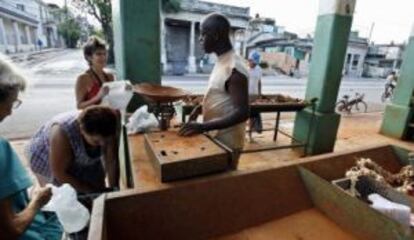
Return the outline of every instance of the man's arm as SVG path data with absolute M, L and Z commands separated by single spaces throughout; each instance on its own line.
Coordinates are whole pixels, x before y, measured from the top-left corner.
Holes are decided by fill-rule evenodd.
M 226 83 L 226 90 L 230 94 L 232 102 L 234 109 L 227 114 L 220 118 L 214 119 L 210 121 L 202 123 L 198 123 L 192 122 L 186 124 L 180 131 L 180 135 L 187 136 L 207 131 L 227 128 L 243 122 L 247 120 L 249 116 L 249 109 L 248 86 L 248 82 L 247 77 L 242 74 L 234 69 L 230 77 Z
M 248 83 L 247 77 L 242 74 L 234 69 L 232 74 L 229 79 L 226 83 L 226 89 L 230 95 L 232 102 L 235 107 L 232 111 L 225 115 L 221 118 L 216 119 L 203 123 L 205 131 L 227 128 L 245 121 L 248 119 L 249 113 Z

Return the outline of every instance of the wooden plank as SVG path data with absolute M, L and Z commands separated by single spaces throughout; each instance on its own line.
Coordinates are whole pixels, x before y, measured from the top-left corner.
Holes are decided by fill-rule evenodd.
M 242 171 L 234 171 L 186 181 L 175 182 L 174 184 L 162 184 L 153 176 L 146 175 L 147 171 L 137 171 L 137 175 L 144 174 L 137 178 L 146 184 L 137 184 L 136 189 L 132 191 L 108 194 L 106 205 L 106 226 L 110 227 L 108 231 L 108 239 L 134 239 L 138 236 L 142 239 L 204 239 L 234 233 L 261 224 L 312 208 L 313 206 L 296 166 L 303 166 L 310 169 L 328 180 L 343 177 L 346 170 L 354 164 L 356 156 L 369 157 L 381 163 L 385 162 L 386 169 L 391 170 L 400 165 L 399 161 L 390 146 L 380 146 L 370 148 L 309 158 L 296 161 L 280 162 L 271 167 Z M 260 153 L 252 157 L 253 161 L 264 154 Z M 149 158 L 140 158 L 148 164 Z M 143 141 L 143 138 L 134 138 L 135 141 Z
M 365 203 L 356 198 L 352 197 L 316 175 L 304 168 L 300 168 L 300 172 L 309 193 L 315 206 L 342 227 L 353 233 L 361 239 L 368 240 L 380 240 L 403 239 L 412 239 L 410 228 L 405 228 L 400 224 L 377 211 L 371 208 Z
M 127 131 L 125 126 L 122 126 L 121 130 L 119 148 L 119 152 L 118 157 L 119 155 L 120 175 L 120 187 L 123 189 L 132 188 L 134 183 L 132 175 L 131 162 L 131 154 L 129 148 L 129 143 L 128 138 Z
M 274 220 L 270 222 L 247 229 L 235 234 L 228 235 L 214 240 L 244 240 L 248 239 L 255 240 L 358 240 L 358 239 L 342 229 L 334 222 L 327 217 L 317 209 L 311 209 L 296 213 L 280 219 Z
M 185 240 L 206 239 L 240 231 L 248 227 L 263 223 L 301 211 L 312 208 L 312 205 L 298 172 L 295 167 L 287 167 L 252 173 L 246 173 L 234 172 L 188 183 L 177 184 L 172 188 L 165 186 L 159 190 L 145 191 L 136 191 L 125 193 L 115 193 L 110 195 L 106 210 L 107 224 L 111 228 L 108 232 L 108 239 L 121 239 L 126 240 L 139 238 L 144 239 L 173 239 Z
M 107 227 L 110 227 L 106 224 L 105 213 L 105 208 L 106 194 L 102 194 L 101 196 L 95 199 L 93 203 L 93 207 L 89 229 L 88 236 L 88 240 L 106 240 L 107 238 Z
M 183 137 L 178 135 L 176 131 L 167 131 L 163 132 L 157 132 L 145 134 L 145 148 L 155 168 L 155 170 L 162 182 L 170 181 L 174 180 L 187 178 L 227 170 L 229 166 L 231 155 L 211 140 L 206 135 L 198 135 L 190 137 Z

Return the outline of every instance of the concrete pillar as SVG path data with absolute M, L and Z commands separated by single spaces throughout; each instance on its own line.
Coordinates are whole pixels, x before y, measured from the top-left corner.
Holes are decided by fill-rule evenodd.
M 0 18 L 0 29 L 2 40 L 4 46 L 4 50 L 5 48 L 7 51 L 8 46 L 8 42 L 6 28 L 5 30 L 4 22 L 2 18 Z
M 354 54 L 350 53 L 350 63 L 348 67 L 348 72 L 347 70 L 348 74 L 348 75 L 352 75 L 350 74 L 353 70 L 353 64 L 354 58 Z
M 195 52 L 195 28 L 196 22 L 191 21 L 190 32 L 190 40 L 189 38 L 190 44 L 189 43 L 190 48 L 188 62 L 188 69 L 189 73 L 196 73 L 197 70 Z
M 18 23 L 17 22 L 13 22 L 13 29 L 16 40 L 15 45 L 15 52 L 18 52 L 20 48 L 22 43 L 21 42 L 20 32 L 18 27 Z
M 363 73 L 364 66 L 364 62 L 366 57 L 364 54 L 361 54 L 358 62 L 358 77 L 362 77 Z
M 408 135 L 413 135 L 414 130 L 413 126 L 413 109 L 412 104 L 413 102 L 414 84 L 414 25 L 407 45 L 404 53 L 403 60 L 400 72 L 400 76 L 394 94 L 391 104 L 387 105 L 385 111 L 380 132 L 385 135 L 401 139 L 405 139 L 411 137 Z
M 356 0 L 320 0 L 319 13 L 315 34 L 314 45 L 312 55 L 312 59 L 305 99 L 310 100 L 313 98 L 318 98 L 315 116 L 312 122 L 312 110 L 309 108 L 297 114 L 295 121 L 294 133 L 294 137 L 300 141 L 304 142 L 308 140 L 308 133 L 310 133 L 309 141 L 306 151 L 309 154 L 319 154 L 333 151 L 340 120 L 340 116 L 335 111 L 335 105 L 338 95 L 348 42 Z M 310 128 L 309 123 L 314 123 Z
M 167 57 L 166 40 L 166 31 L 165 18 L 163 17 L 161 17 L 161 56 L 162 70 L 164 74 L 167 70 Z
M 33 44 L 33 40 L 31 38 L 30 26 L 26 25 L 25 28 L 27 39 L 29 45 Z
M 393 65 L 392 70 L 395 71 L 397 70 L 398 60 L 399 59 L 396 59 L 393 61 Z
M 114 0 L 112 3 L 113 27 L 114 31 L 114 41 L 115 59 L 117 75 L 121 79 L 129 79 L 133 84 L 146 82 L 148 83 L 161 84 L 160 41 L 160 1 L 148 0 Z M 135 96 L 131 102 L 128 111 L 133 111 L 144 102 Z

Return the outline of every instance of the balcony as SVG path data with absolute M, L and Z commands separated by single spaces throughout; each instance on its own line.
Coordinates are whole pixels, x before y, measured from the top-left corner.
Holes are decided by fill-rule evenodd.
M 208 2 L 207 2 L 196 0 L 187 0 L 182 2 L 181 6 L 183 10 L 201 12 L 201 13 L 220 12 L 228 16 L 232 17 L 236 17 L 248 20 L 250 17 L 250 8 L 244 8 L 230 5 Z
M 19 19 L 20 19 L 34 23 L 38 24 L 38 19 L 36 15 L 34 14 L 29 13 L 21 9 L 20 9 L 14 4 L 1 0 L 0 1 L 0 13 L 5 13 L 9 15 L 13 16 Z

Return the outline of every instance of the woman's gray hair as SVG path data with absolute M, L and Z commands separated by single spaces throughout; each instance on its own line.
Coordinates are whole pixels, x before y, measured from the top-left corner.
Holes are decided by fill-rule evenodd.
M 25 79 L 20 72 L 9 59 L 5 56 L 1 54 L 0 55 L 0 102 L 5 101 L 13 92 L 18 91 L 24 91 L 26 87 L 26 81 Z

